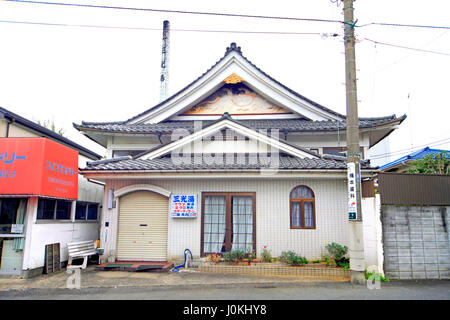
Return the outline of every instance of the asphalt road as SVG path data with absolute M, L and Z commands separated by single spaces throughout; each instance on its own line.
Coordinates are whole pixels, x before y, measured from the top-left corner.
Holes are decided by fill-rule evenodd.
M 214 287 L 201 285 L 187 286 L 128 287 L 106 288 L 64 289 L 45 289 L 13 290 L 0 292 L 0 300 L 112 300 L 231 300 L 359 300 L 450 300 L 450 280 L 423 280 L 421 281 L 393 281 L 386 283 L 381 283 L 381 289 L 369 289 L 365 286 L 354 286 L 349 283 L 291 283 L 249 284 L 219 285 Z

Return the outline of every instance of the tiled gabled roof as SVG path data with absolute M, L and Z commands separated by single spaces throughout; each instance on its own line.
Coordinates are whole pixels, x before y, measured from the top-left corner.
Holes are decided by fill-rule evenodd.
M 74 124 L 75 128 L 79 130 L 89 130 L 116 133 L 143 134 L 170 133 L 177 129 L 185 129 L 193 133 L 194 125 L 194 121 L 164 121 L 164 122 L 152 124 L 127 124 L 123 122 L 84 122 L 80 125 Z M 239 120 L 239 122 L 256 130 L 278 129 L 280 133 L 285 132 L 303 132 L 346 130 L 346 120 L 336 121 L 329 120 L 325 121 L 317 121 L 294 119 L 255 119 L 253 120 Z M 394 115 L 376 118 L 359 118 L 359 128 L 369 128 L 397 121 L 403 121 L 406 117 L 405 115 L 398 118 Z M 201 125 L 206 126 L 213 122 L 212 120 L 204 120 Z
M 257 130 L 264 129 L 277 129 L 281 132 L 298 132 L 329 131 L 346 130 L 346 125 L 345 116 L 327 108 L 305 97 L 280 83 L 264 72 L 242 55 L 241 48 L 233 43 L 227 48 L 224 56 L 198 78 L 170 97 L 156 105 L 137 115 L 124 121 L 108 122 L 87 122 L 83 121 L 82 124 L 72 124 L 76 129 L 80 130 L 130 134 L 141 134 L 170 133 L 174 130 L 180 128 L 186 129 L 192 132 L 193 125 L 193 121 L 173 121 L 167 120 L 160 123 L 152 124 L 131 124 L 131 122 L 149 112 L 157 109 L 186 90 L 200 80 L 231 53 L 235 52 L 262 74 L 282 87 L 294 95 L 304 100 L 318 108 L 334 115 L 342 120 L 337 121 L 331 120 L 315 121 L 300 119 L 280 119 L 258 120 L 241 120 L 241 123 L 245 124 Z M 394 114 L 390 116 L 374 118 L 359 118 L 360 128 L 369 128 L 391 122 L 396 121 L 403 121 L 406 116 L 396 118 Z M 205 120 L 203 126 L 207 125 L 213 120 Z
M 319 104 L 307 98 L 293 90 L 287 87 L 281 83 L 270 76 L 260 69 L 243 55 L 242 56 L 241 48 L 234 43 L 231 43 L 230 47 L 227 47 L 226 50 L 225 55 L 220 59 L 212 66 L 200 76 L 182 89 L 165 100 L 130 118 L 124 121 L 112 122 L 99 123 L 89 122 L 84 122 L 80 125 L 74 124 L 74 127 L 78 129 L 84 128 L 84 125 L 92 126 L 95 125 L 125 125 L 142 116 L 149 112 L 157 109 L 162 106 L 169 101 L 173 99 L 193 85 L 199 81 L 208 73 L 215 67 L 224 60 L 227 56 L 233 52 L 238 53 L 241 57 L 262 74 L 286 90 L 292 94 L 322 110 L 334 115 L 344 120 L 346 116 L 341 114 Z
M 305 97 L 293 90 L 287 87 L 270 76 L 260 69 L 243 55 L 240 47 L 233 42 L 226 49 L 225 55 L 199 77 L 186 86 L 182 89 L 165 100 L 156 105 L 133 117 L 123 122 L 128 123 L 144 115 L 149 112 L 157 109 L 180 94 L 193 85 L 199 81 L 211 70 L 224 60 L 227 56 L 233 52 L 237 53 L 246 61 L 257 70 L 265 76 L 294 95 L 307 102 L 322 110 L 332 114 L 342 119 L 345 119 L 345 116 L 341 114 L 323 106 Z
M 207 126 L 203 126 L 202 130 L 197 131 L 200 132 L 215 124 L 219 124 L 219 127 L 215 130 L 223 130 L 220 128 L 227 128 L 226 120 L 238 126 L 233 129 L 238 132 L 245 128 L 255 131 L 255 133 L 261 134 L 272 140 L 278 141 L 285 145 L 283 147 L 289 146 L 305 154 L 305 153 L 316 157 L 321 156 L 313 152 L 308 149 L 291 143 L 282 138 L 273 136 L 272 133 L 269 136 L 268 132 L 257 132 L 251 127 L 243 123 L 232 118 L 228 112 L 225 112 L 221 117 L 221 118 L 209 123 Z M 136 156 L 137 159 L 144 155 L 152 152 L 164 147 L 164 146 L 169 145 L 177 141 L 171 141 L 163 144 Z M 220 127 L 220 123 L 224 123 L 222 127 Z M 181 139 L 185 139 L 189 137 L 185 137 Z
M 270 163 L 267 159 L 256 154 L 241 155 L 239 159 L 235 156 L 231 161 L 224 156 L 220 162 L 216 161 L 215 162 L 206 160 L 200 155 L 186 157 L 184 161 L 180 159 L 172 159 L 170 155 L 154 159 L 147 159 L 117 158 L 116 161 L 106 161 L 102 160 L 93 162 L 89 162 L 86 168 L 81 171 L 167 171 L 176 171 L 185 170 L 189 171 L 210 170 L 253 170 L 273 168 L 274 162 Z M 283 154 L 273 156 L 278 157 L 276 168 L 280 170 L 321 170 L 346 169 L 346 162 L 340 159 L 326 158 L 315 159 L 303 158 L 303 159 Z M 363 169 L 374 169 L 367 164 L 363 164 Z

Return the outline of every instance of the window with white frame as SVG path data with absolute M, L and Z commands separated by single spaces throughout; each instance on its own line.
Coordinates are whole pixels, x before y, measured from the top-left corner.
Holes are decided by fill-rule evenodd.
M 78 221 L 83 221 L 85 220 L 90 221 L 96 221 L 98 217 L 99 204 L 97 203 L 87 202 L 77 201 L 76 205 L 75 214 L 75 220 Z

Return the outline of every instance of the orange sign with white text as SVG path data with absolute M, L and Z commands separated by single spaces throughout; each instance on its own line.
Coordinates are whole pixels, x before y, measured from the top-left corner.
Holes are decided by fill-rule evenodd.
M 55 142 L 46 138 L 0 138 L 0 195 L 28 195 L 45 196 L 68 199 L 78 199 L 78 152 L 70 148 Z

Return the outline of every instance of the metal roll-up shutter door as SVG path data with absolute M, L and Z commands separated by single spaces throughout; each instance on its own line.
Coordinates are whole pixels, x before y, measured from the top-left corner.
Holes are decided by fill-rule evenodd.
M 118 234 L 117 253 L 117 259 L 122 260 L 153 261 L 165 261 L 167 256 L 168 220 L 168 198 L 156 193 L 148 191 L 137 191 L 120 197 L 119 206 Z

